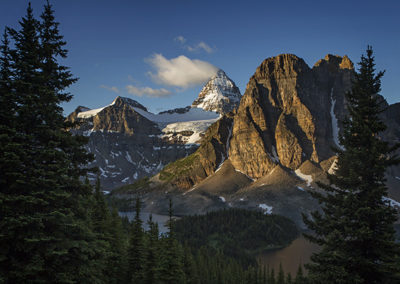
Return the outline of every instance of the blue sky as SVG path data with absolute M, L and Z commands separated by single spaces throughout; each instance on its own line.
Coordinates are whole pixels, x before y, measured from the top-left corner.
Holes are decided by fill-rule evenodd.
M 222 68 L 244 93 L 246 85 L 256 68 L 264 59 L 283 53 L 292 53 L 302 58 L 311 66 L 327 54 L 348 55 L 353 62 L 358 62 L 368 43 L 374 47 L 378 70 L 386 69 L 386 73 L 382 81 L 382 93 L 391 104 L 400 101 L 400 90 L 398 83 L 400 76 L 400 1 L 394 0 L 371 1 L 367 0 L 327 1 L 290 1 L 261 1 L 153 0 L 52 0 L 61 31 L 68 43 L 69 55 L 65 63 L 80 80 L 70 88 L 75 97 L 71 102 L 63 105 L 66 115 L 80 105 L 95 108 L 108 104 L 118 95 L 130 97 L 138 101 L 154 112 L 189 105 L 197 96 L 206 77 L 218 68 Z M 18 21 L 25 13 L 28 0 L 0 0 L 0 28 L 2 32 L 5 25 L 18 28 Z M 44 0 L 32 0 L 35 15 L 40 14 Z

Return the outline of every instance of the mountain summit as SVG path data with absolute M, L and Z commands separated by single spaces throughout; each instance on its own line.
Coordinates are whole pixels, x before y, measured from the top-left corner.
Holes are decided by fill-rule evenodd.
M 118 96 L 114 101 L 107 105 L 96 109 L 91 109 L 81 106 L 68 116 L 68 120 L 72 122 L 79 120 L 80 124 L 71 130 L 72 133 L 89 137 L 88 150 L 95 155 L 95 160 L 91 166 L 97 166 L 100 171 L 100 177 L 102 184 L 105 188 L 110 189 L 133 182 L 138 179 L 156 174 L 167 164 L 192 153 L 198 148 L 200 142 L 209 126 L 219 120 L 223 113 L 231 111 L 238 106 L 241 96 L 239 90 L 233 81 L 228 78 L 221 69 L 205 86 L 192 106 L 165 111 L 157 114 L 149 112 L 146 107 L 134 100 Z M 96 176 L 89 176 L 90 180 L 94 181 Z
M 227 113 L 232 111 L 238 107 L 240 102 L 241 96 L 240 90 L 230 78 L 226 75 L 224 71 L 220 69 L 215 76 L 214 76 L 208 81 L 199 94 L 198 98 L 192 103 L 192 107 L 197 108 L 201 108 L 208 111 L 213 111 L 217 112 L 221 114 Z

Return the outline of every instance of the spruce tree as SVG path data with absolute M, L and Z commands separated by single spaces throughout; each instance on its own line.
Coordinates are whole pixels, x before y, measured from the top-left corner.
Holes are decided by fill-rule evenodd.
M 127 241 L 125 236 L 122 222 L 122 218 L 120 217 L 116 208 L 113 208 L 111 212 L 109 227 L 110 240 L 109 241 L 110 245 L 111 253 L 107 261 L 107 266 L 109 278 L 109 283 L 124 283 L 124 280 L 126 268 L 126 257 Z
M 183 262 L 183 255 L 182 248 L 178 242 L 175 238 L 175 233 L 173 229 L 173 210 L 172 201 L 170 198 L 169 203 L 169 211 L 168 232 L 167 236 L 163 240 L 163 252 L 161 263 L 161 267 L 160 276 L 161 280 L 167 283 L 181 283 L 184 281 Z
M 104 196 L 101 190 L 100 178 L 98 176 L 96 181 L 94 194 L 92 199 L 91 212 L 91 223 L 93 232 L 95 236 L 95 243 L 97 259 L 96 261 L 98 268 L 104 276 L 104 281 L 111 283 L 114 281 L 112 273 L 114 269 L 109 266 L 114 253 L 114 249 L 111 244 L 112 234 L 111 230 L 112 230 L 110 222 L 111 222 L 110 212 L 108 207 L 105 201 Z
M 274 268 L 271 268 L 269 276 L 268 281 L 269 284 L 274 284 L 276 283 L 275 274 Z
M 159 268 L 160 264 L 159 257 L 159 235 L 158 224 L 152 221 L 152 215 L 150 214 L 148 222 L 147 222 L 149 229 L 146 233 L 146 253 L 144 267 L 144 283 L 157 283 L 159 278 Z
M 75 80 L 66 68 L 58 63 L 59 58 L 67 55 L 62 38 L 54 27 L 58 25 L 52 16 L 53 12 L 49 4 L 45 4 L 45 11 L 40 22 L 34 18 L 32 9 L 29 3 L 26 15 L 20 22 L 20 30 L 9 29 L 14 48 L 7 50 L 7 44 L 3 44 L 3 63 L 8 61 L 10 67 L 4 68 L 5 64 L 1 66 L 2 74 L 9 69 L 12 75 L 1 82 L 1 92 L 8 86 L 12 86 L 6 93 L 12 106 L 9 113 L 12 124 L 8 125 L 2 118 L 0 129 L 8 128 L 12 134 L 5 139 L 1 138 L 1 150 L 6 149 L 6 153 L 0 161 L 1 175 L 1 189 L 0 202 L 1 206 L 0 235 L 0 264 L 6 283 L 47 282 L 67 283 L 72 282 L 98 281 L 96 264 L 92 261 L 96 254 L 93 244 L 94 236 L 90 230 L 90 222 L 86 209 L 90 204 L 91 189 L 82 183 L 82 177 L 86 176 L 88 170 L 85 166 L 91 158 L 84 148 L 86 138 L 71 135 L 67 130 L 60 104 L 71 99 L 70 95 L 64 92 Z M 50 36 L 46 31 L 46 27 L 53 32 Z M 1 137 L 5 134 L 2 130 Z
M 296 284 L 305 284 L 307 283 L 303 273 L 303 269 L 301 264 L 299 264 L 298 268 L 294 282 Z
M 93 206 L 91 214 L 92 216 L 92 222 L 93 230 L 100 236 L 97 238 L 101 239 L 108 240 L 109 238 L 108 234 L 110 217 L 109 210 L 101 190 L 100 179 L 98 175 L 96 182 L 94 196 Z
M 313 196 L 317 198 L 322 206 L 322 213 L 314 212 L 311 219 L 305 218 L 305 222 L 314 233 L 306 237 L 321 246 L 321 251 L 311 257 L 312 262 L 308 266 L 310 279 L 316 283 L 399 283 L 399 246 L 395 242 L 393 223 L 397 220 L 396 211 L 387 200 L 387 189 L 385 185 L 385 170 L 390 166 L 399 162 L 392 152 L 399 146 L 390 147 L 387 142 L 382 140 L 379 135 L 387 128 L 379 116 L 384 110 L 384 99 L 380 96 L 382 71 L 376 74 L 372 48 L 368 47 L 359 64 L 359 70 L 355 75 L 352 88 L 346 95 L 349 117 L 344 122 L 344 129 L 340 137 L 340 143 L 344 149 L 336 149 L 337 155 L 337 167 L 334 175 L 328 175 L 330 185 L 319 184 L 324 189 L 323 193 L 313 192 Z
M 16 102 L 12 92 L 12 77 L 13 75 L 11 67 L 11 57 L 10 42 L 9 37 L 8 30 L 9 29 L 5 28 L 1 42 L 0 53 L 0 105 L 0 130 L 2 135 L 9 135 L 13 125 L 14 121 L 15 112 L 16 106 Z
M 128 277 L 132 283 L 142 283 L 144 276 L 143 274 L 144 270 L 145 249 L 144 238 L 144 233 L 142 225 L 143 222 L 140 218 L 141 206 L 141 202 L 139 198 L 136 198 L 135 213 L 135 217 L 133 222 L 131 231 L 130 236 L 130 241 L 128 251 Z
M 280 263 L 279 268 L 279 270 L 277 280 L 277 284 L 285 284 L 285 275 L 283 270 L 282 263 Z
M 287 273 L 286 280 L 286 284 L 292 284 L 292 278 L 291 273 Z
M 192 284 L 196 284 L 200 283 L 199 274 L 198 268 L 196 263 L 195 262 L 193 255 L 189 246 L 185 244 L 184 249 L 183 264 L 183 268 L 185 275 L 185 283 Z

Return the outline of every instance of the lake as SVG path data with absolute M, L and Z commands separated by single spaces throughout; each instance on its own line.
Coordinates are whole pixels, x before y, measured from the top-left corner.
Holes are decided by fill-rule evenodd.
M 277 274 L 279 269 L 279 265 L 281 262 L 285 273 L 290 272 L 294 278 L 295 277 L 299 263 L 304 264 L 309 262 L 312 253 L 318 251 L 318 246 L 309 242 L 301 235 L 301 236 L 294 240 L 289 246 L 282 249 L 271 250 L 261 254 L 258 257 L 258 262 L 262 265 L 267 265 L 272 268 L 273 267 Z M 165 233 L 169 230 L 165 226 L 169 219 L 168 215 L 153 214 L 152 213 L 153 221 L 158 223 L 160 233 Z M 144 229 L 148 230 L 147 222 L 151 213 L 144 212 L 139 215 L 143 223 Z M 136 212 L 119 212 L 120 217 L 127 217 L 131 221 L 134 219 Z
M 276 273 L 279 269 L 279 264 L 282 263 L 282 266 L 285 273 L 290 272 L 295 277 L 299 264 L 304 264 L 310 262 L 310 257 L 312 253 L 318 251 L 318 246 L 309 242 L 302 235 L 294 240 L 289 246 L 282 249 L 279 249 L 266 252 L 258 256 L 258 260 L 261 265 L 267 265 L 272 268 L 273 267 Z

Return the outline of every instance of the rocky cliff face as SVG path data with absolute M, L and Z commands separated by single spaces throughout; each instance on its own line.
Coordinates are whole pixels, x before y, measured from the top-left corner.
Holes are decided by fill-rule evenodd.
M 213 174 L 224 160 L 228 158 L 235 170 L 253 179 L 258 179 L 268 174 L 278 165 L 295 171 L 306 161 L 318 163 L 330 158 L 333 154 L 331 147 L 338 144 L 337 137 L 340 126 L 338 122 L 345 115 L 344 104 L 344 94 L 351 88 L 351 78 L 353 74 L 353 65 L 347 57 L 343 57 L 328 55 L 310 68 L 302 59 L 290 54 L 285 54 L 272 58 L 266 59 L 257 69 L 255 74 L 251 77 L 236 113 L 222 119 L 211 126 L 207 132 L 199 149 L 191 156 L 185 159 L 185 165 L 184 176 L 179 168 L 182 164 L 180 160 L 161 171 L 161 176 L 177 187 L 186 190 L 194 186 L 200 181 Z M 225 147 L 217 147 L 216 140 Z
M 324 59 L 317 62 L 313 68 L 309 67 L 302 59 L 290 54 L 284 54 L 264 61 L 258 68 L 250 80 L 234 120 L 234 124 L 229 155 L 231 162 L 235 168 L 254 178 L 260 178 L 273 169 L 277 163 L 293 170 L 298 168 L 304 161 L 309 160 L 317 163 L 328 158 L 333 154 L 329 148 L 337 143 L 337 134 L 340 127 L 337 122 L 344 114 L 344 93 L 350 89 L 353 66 L 348 58 L 328 55 Z
M 117 186 L 131 183 L 140 178 L 154 174 L 160 170 L 170 162 L 188 155 L 194 151 L 197 147 L 178 143 L 170 143 L 162 139 L 162 133 L 157 124 L 139 114 L 134 108 L 138 108 L 144 111 L 147 109 L 135 101 L 125 98 L 118 97 L 109 105 L 99 109 L 91 110 L 80 107 L 67 118 L 71 121 L 80 121 L 80 125 L 71 130 L 74 134 L 83 135 L 89 137 L 88 150 L 95 155 L 95 159 L 90 166 L 95 166 L 99 168 L 99 173 L 102 185 L 106 189 L 111 189 Z M 90 179 L 95 180 L 95 175 L 91 175 Z
M 200 146 L 192 155 L 172 163 L 165 167 L 159 174 L 159 179 L 163 182 L 169 183 L 173 187 L 183 190 L 187 190 L 214 173 L 219 166 L 226 160 L 226 156 L 229 146 L 229 141 L 231 133 L 233 120 L 232 116 L 228 114 L 222 117 L 208 128 Z

